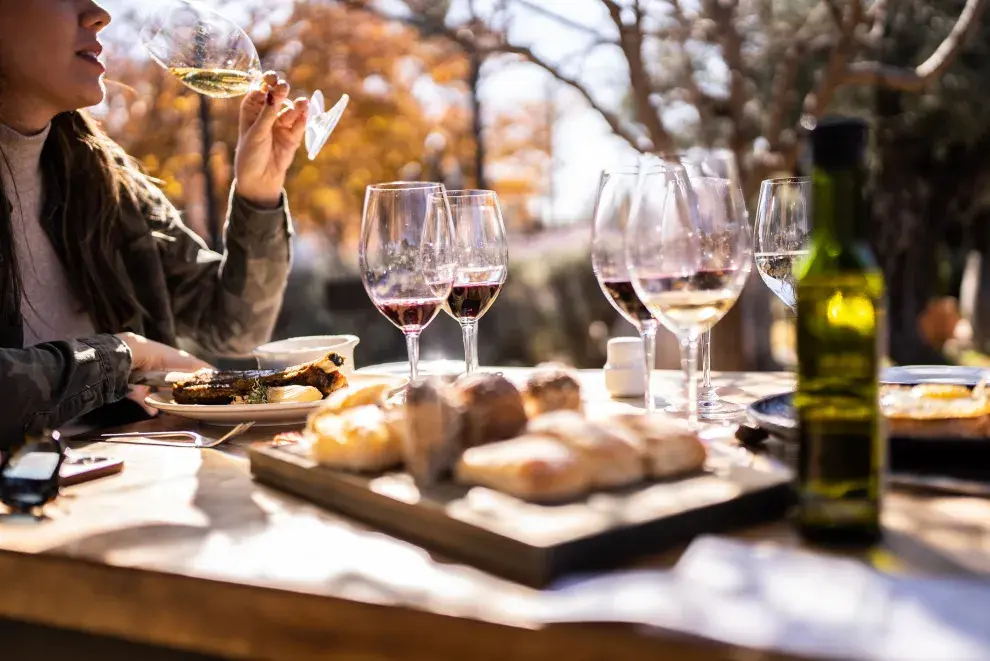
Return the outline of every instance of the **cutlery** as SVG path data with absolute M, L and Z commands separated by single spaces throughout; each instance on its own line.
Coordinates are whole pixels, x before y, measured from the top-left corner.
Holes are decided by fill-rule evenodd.
M 252 427 L 256 423 L 252 421 L 239 424 L 219 438 L 213 438 L 191 431 L 157 432 L 133 432 L 109 434 L 104 434 L 99 437 L 107 442 L 127 443 L 149 445 L 179 447 L 212 448 L 241 435 Z

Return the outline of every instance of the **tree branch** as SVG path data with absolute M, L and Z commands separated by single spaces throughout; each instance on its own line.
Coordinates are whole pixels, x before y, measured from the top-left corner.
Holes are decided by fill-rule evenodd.
M 642 52 L 643 36 L 641 29 L 641 14 L 637 13 L 635 24 L 629 27 L 622 22 L 622 8 L 613 0 L 602 0 L 607 6 L 612 19 L 619 32 L 620 40 L 619 44 L 627 61 L 631 88 L 639 122 L 645 127 L 653 144 L 653 149 L 659 151 L 668 150 L 673 146 L 673 141 L 663 124 L 658 108 L 654 107 L 651 101 L 653 91 L 652 80 L 644 65 Z
M 617 43 L 616 41 L 603 35 L 593 27 L 547 9 L 530 0 L 513 0 L 514 4 L 521 6 L 532 12 L 553 20 L 566 27 L 583 33 L 593 37 L 597 40 L 597 43 Z
M 875 85 L 908 92 L 916 92 L 924 89 L 939 78 L 953 63 L 961 50 L 978 27 L 983 14 L 990 4 L 990 0 L 967 0 L 955 24 L 949 34 L 925 61 L 913 69 L 893 67 L 874 62 L 855 62 L 847 67 L 842 80 L 842 84 L 851 85 Z
M 845 24 L 843 8 L 840 5 L 841 0 L 824 0 L 827 6 L 835 24 L 839 29 L 843 29 Z

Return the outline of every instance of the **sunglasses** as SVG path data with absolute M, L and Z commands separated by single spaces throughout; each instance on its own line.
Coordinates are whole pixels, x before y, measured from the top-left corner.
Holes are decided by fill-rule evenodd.
M 0 469 L 0 501 L 16 513 L 30 513 L 43 506 L 57 497 L 60 485 L 60 470 L 66 456 L 66 447 L 58 431 L 46 431 L 38 435 L 29 435 L 20 447 L 4 454 Z

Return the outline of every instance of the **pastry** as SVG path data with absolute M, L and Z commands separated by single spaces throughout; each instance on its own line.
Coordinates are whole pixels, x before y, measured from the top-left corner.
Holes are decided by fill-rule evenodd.
M 880 405 L 887 422 L 889 434 L 893 436 L 937 438 L 981 438 L 990 435 L 990 400 L 983 389 L 973 390 L 961 385 L 925 384 L 911 387 L 897 386 L 886 386 L 881 389 Z
M 451 389 L 438 379 L 429 379 L 409 384 L 406 390 L 404 406 L 391 411 L 389 426 L 395 436 L 399 438 L 405 464 L 412 475 L 420 484 L 430 484 L 450 471 L 463 447 L 461 440 L 463 425 L 462 410 Z
M 695 433 L 673 424 L 663 416 L 644 414 L 626 414 L 604 418 L 599 422 L 610 427 L 625 427 L 634 433 L 638 438 L 645 462 L 646 473 L 652 478 L 666 478 L 702 470 L 707 457 L 707 453 L 704 445 Z
M 358 387 L 352 386 L 336 391 L 326 398 L 321 406 L 322 408 L 333 411 L 340 411 L 361 406 L 372 405 L 383 405 L 386 396 L 394 387 L 388 383 L 382 382 L 380 383 L 373 383 Z
M 371 472 L 381 471 L 399 464 L 402 458 L 399 440 L 392 435 L 385 423 L 384 413 L 376 406 L 364 406 L 337 413 L 327 410 L 315 411 L 309 419 L 305 434 L 311 441 L 313 457 L 320 465 L 354 471 Z
M 609 488 L 622 486 L 641 481 L 644 477 L 644 459 L 639 440 L 635 434 L 621 425 L 609 426 L 585 419 L 581 414 L 573 411 L 556 411 L 533 418 L 527 426 L 527 432 L 552 436 L 580 454 L 588 467 L 593 486 L 597 488 Z
M 485 486 L 525 500 L 539 502 L 556 502 L 573 499 L 586 493 L 591 484 L 591 477 L 581 456 L 565 444 L 549 436 L 530 434 L 509 440 L 468 449 L 457 463 L 454 477 L 461 484 Z
M 544 364 L 539 366 L 527 381 L 523 390 L 523 397 L 527 414 L 532 417 L 548 412 L 558 410 L 566 410 L 583 411 L 580 385 L 574 372 L 558 364 Z
M 502 375 L 487 373 L 478 373 L 460 378 L 453 386 L 453 391 L 464 413 L 463 443 L 465 448 L 515 437 L 524 429 L 527 419 L 521 395 L 517 388 Z

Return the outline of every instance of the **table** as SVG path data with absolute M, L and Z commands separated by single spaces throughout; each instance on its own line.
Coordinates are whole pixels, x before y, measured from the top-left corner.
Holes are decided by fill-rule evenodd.
M 571 661 L 644 657 L 664 652 L 672 657 L 768 659 L 788 658 L 788 646 L 770 641 L 757 651 L 734 643 L 707 639 L 705 627 L 691 631 L 627 624 L 548 624 L 548 598 L 567 594 L 568 585 L 544 594 L 432 555 L 422 549 L 252 482 L 243 453 L 246 445 L 272 434 L 256 430 L 220 451 L 92 443 L 81 452 L 117 455 L 127 462 L 123 474 L 70 488 L 40 522 L 0 516 L 0 618 L 226 658 L 317 659 L 567 659 Z M 925 493 L 893 492 L 886 501 L 884 521 L 888 534 L 883 551 L 856 559 L 896 575 L 956 577 L 981 599 L 990 568 L 990 500 Z M 716 374 L 716 383 L 729 398 L 742 402 L 793 387 L 789 374 Z M 731 537 L 785 549 L 801 545 L 787 523 L 780 522 L 733 533 Z M 636 405 L 607 399 L 600 370 L 581 373 L 587 405 L 602 410 L 623 410 Z M 637 564 L 639 584 L 664 580 L 681 553 L 676 551 Z M 608 576 L 600 589 L 594 579 L 578 586 L 585 597 L 609 599 Z M 188 428 L 188 423 L 164 416 L 136 428 Z M 655 374 L 661 395 L 678 389 L 676 373 Z M 538 604 L 544 615 L 532 617 Z

